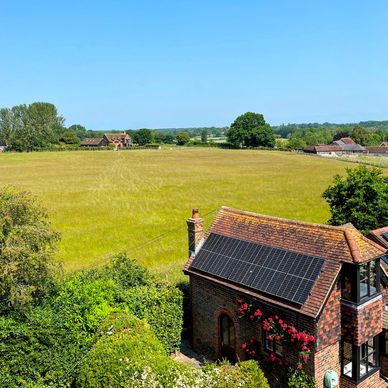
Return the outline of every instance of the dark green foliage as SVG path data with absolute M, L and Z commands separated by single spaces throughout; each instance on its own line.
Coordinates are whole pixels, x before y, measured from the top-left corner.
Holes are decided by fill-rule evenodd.
M 27 317 L 16 316 L 0 317 L 0 387 L 25 387 L 51 386 L 60 387 L 69 386 L 73 378 L 70 372 L 75 364 L 89 348 L 89 343 L 75 336 L 74 332 L 63 324 L 61 315 L 48 306 L 35 308 Z
M 190 141 L 190 137 L 189 133 L 185 132 L 178 132 L 176 135 L 176 139 L 177 145 L 181 145 L 181 146 L 186 144 Z
M 296 136 L 291 136 L 287 145 L 287 149 L 288 148 L 296 150 L 303 150 L 307 145 L 304 139 Z
M 124 301 L 130 312 L 140 319 L 144 318 L 148 321 L 157 337 L 162 344 L 167 353 L 171 353 L 179 348 L 183 322 L 182 299 L 182 294 L 180 290 L 174 287 L 166 285 L 156 285 L 154 286 L 144 286 L 134 287 L 128 290 L 123 296 Z
M 381 170 L 377 168 L 373 168 L 369 169 L 363 165 L 354 169 L 346 169 L 348 176 L 344 178 L 338 175 L 335 176 L 333 184 L 327 188 L 323 195 L 330 207 L 331 215 L 329 223 L 333 225 L 341 225 L 349 222 L 362 232 L 366 233 L 371 230 L 388 225 L 388 178 L 383 175 Z
M 316 386 L 315 379 L 301 370 L 291 370 L 289 371 L 288 380 L 288 387 L 293 388 L 315 388 Z
M 275 137 L 271 127 L 266 123 L 262 114 L 248 112 L 236 118 L 231 127 L 227 133 L 227 138 L 229 143 L 233 144 L 233 146 L 238 148 L 242 146 L 249 147 L 269 147 L 273 148 L 275 144 Z
M 141 145 L 145 145 L 153 142 L 153 135 L 150 129 L 144 129 L 140 129 L 139 130 L 135 132 L 133 139 L 134 143 Z
M 136 286 L 151 284 L 152 279 L 148 271 L 143 267 L 138 264 L 135 260 L 129 259 L 125 253 L 121 253 L 114 257 L 113 256 L 112 262 L 106 266 L 104 272 L 107 276 L 111 278 L 121 287 L 125 289 Z
M 204 129 L 201 133 L 201 142 L 203 143 L 207 143 L 208 139 L 208 133 L 207 129 Z
M 163 348 L 146 322 L 127 315 L 114 315 L 106 320 L 99 331 L 99 339 L 81 366 L 76 385 L 83 388 L 91 387 L 95 388 L 131 386 L 132 376 L 136 374 L 141 375 L 143 371 L 151 368 L 161 382 L 167 387 L 170 380 L 176 375 L 179 370 L 187 369 L 187 367 L 176 363 L 166 355 Z
M 80 138 L 78 137 L 76 132 L 72 130 L 65 130 L 59 137 L 59 141 L 64 143 L 67 144 L 76 144 L 74 145 L 80 144 Z
M 368 131 L 364 128 L 360 126 L 355 126 L 351 132 L 350 136 L 355 142 L 355 143 L 359 144 L 363 146 L 369 145 L 370 141 L 370 137 Z
M 59 238 L 59 234 L 51 228 L 46 211 L 32 196 L 25 192 L 20 192 L 10 187 L 0 188 L 0 312 L 14 311 L 25 312 L 34 304 L 46 295 L 55 282 L 58 266 L 52 259 L 56 244 Z
M 336 141 L 341 139 L 342 138 L 349 137 L 350 135 L 349 136 L 349 131 L 339 130 L 341 131 L 336 132 L 333 137 L 333 141 Z

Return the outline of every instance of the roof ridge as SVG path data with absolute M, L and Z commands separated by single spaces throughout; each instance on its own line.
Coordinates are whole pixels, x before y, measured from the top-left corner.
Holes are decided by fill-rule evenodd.
M 336 226 L 324 224 L 310 222 L 306 221 L 294 220 L 286 218 L 279 217 L 266 215 L 264 214 L 241 210 L 229 207 L 222 206 L 220 211 L 225 210 L 236 214 L 240 214 L 249 216 L 253 216 L 257 218 L 272 220 L 276 221 L 280 221 L 291 224 L 307 226 L 312 226 L 324 229 L 327 229 L 335 231 L 339 231 L 343 232 L 346 228 L 344 225 Z

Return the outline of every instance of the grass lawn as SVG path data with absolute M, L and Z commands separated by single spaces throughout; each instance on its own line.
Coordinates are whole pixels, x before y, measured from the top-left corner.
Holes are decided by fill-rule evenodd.
M 125 251 L 155 272 L 168 275 L 173 280 L 181 278 L 181 270 L 187 255 L 186 219 L 190 216 L 192 207 L 199 207 L 202 215 L 223 205 L 283 217 L 316 222 L 325 222 L 328 217 L 328 208 L 321 195 L 336 173 L 343 174 L 346 167 L 355 165 L 335 160 L 281 152 L 225 150 L 208 148 L 179 148 L 114 152 L 71 152 L 16 154 L 0 154 L 0 184 L 11 184 L 36 194 L 50 213 L 54 226 L 63 234 L 58 253 L 69 272 L 102 264 L 114 253 Z M 136 250 L 134 248 L 166 232 L 165 237 Z M 214 217 L 214 212 L 206 217 L 207 225 Z

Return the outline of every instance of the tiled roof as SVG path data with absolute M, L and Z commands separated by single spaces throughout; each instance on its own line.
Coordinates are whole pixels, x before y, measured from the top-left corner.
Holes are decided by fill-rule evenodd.
M 294 305 L 245 289 L 240 285 L 234 285 L 222 280 L 214 278 L 209 275 L 202 274 L 191 268 L 192 258 L 188 261 L 184 272 L 201 276 L 269 302 L 295 310 L 310 316 L 317 316 L 327 297 L 338 275 L 342 262 L 355 263 L 369 261 L 381 255 L 385 252 L 383 248 L 365 237 L 351 225 L 337 226 L 331 226 L 284 219 L 223 207 L 219 212 L 209 231 L 223 235 L 273 247 L 280 248 L 310 256 L 322 257 L 325 261 L 320 275 L 315 283 L 307 300 L 302 306 L 295 307 Z
M 116 134 L 105 134 L 104 136 L 111 142 L 115 141 L 116 140 L 123 140 L 131 138 L 125 133 L 118 133 Z
M 316 145 L 314 148 L 316 152 L 337 152 L 342 150 L 342 148 L 338 145 Z
M 356 144 L 352 138 L 348 137 L 342 137 L 344 138 L 340 138 L 339 140 L 346 144 Z
M 380 146 L 384 147 L 388 147 L 388 141 L 383 141 L 385 142 L 382 142 Z
M 366 147 L 365 147 L 368 152 L 373 153 L 384 154 L 388 154 L 388 146 L 368 146 Z
M 82 140 L 81 145 L 99 145 L 102 140 L 102 138 L 86 138 Z

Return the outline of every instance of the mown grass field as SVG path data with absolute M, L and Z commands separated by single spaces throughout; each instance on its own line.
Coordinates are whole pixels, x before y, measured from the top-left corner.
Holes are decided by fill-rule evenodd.
M 9 154 L 0 154 L 0 185 L 11 184 L 34 193 L 49 211 L 53 224 L 62 234 L 58 255 L 63 261 L 67 270 L 72 271 L 103 264 L 114 253 L 125 251 L 155 272 L 162 274 L 168 273 L 171 280 L 181 278 L 181 270 L 187 255 L 186 219 L 190 216 L 192 207 L 199 207 L 202 215 L 224 205 L 277 216 L 324 223 L 328 217 L 328 207 L 320 195 L 331 181 L 334 174 L 344 172 L 344 168 L 355 165 L 333 160 L 289 153 L 261 151 L 181 148 L 159 150 L 140 150 L 117 152 L 80 152 Z M 164 233 L 164 237 L 139 249 L 134 248 Z M 215 212 L 206 217 L 207 225 L 212 221 Z

